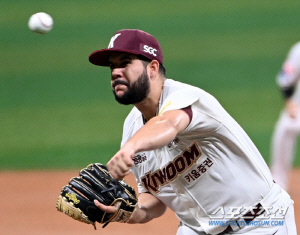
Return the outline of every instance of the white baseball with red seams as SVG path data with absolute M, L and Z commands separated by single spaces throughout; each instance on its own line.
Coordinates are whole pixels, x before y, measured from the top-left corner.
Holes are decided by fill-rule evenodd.
M 53 21 L 52 17 L 48 14 L 43 12 L 39 12 L 32 15 L 29 20 L 28 25 L 29 29 L 33 31 L 34 32 L 41 34 L 44 34 L 48 32 L 52 29 L 53 25 Z

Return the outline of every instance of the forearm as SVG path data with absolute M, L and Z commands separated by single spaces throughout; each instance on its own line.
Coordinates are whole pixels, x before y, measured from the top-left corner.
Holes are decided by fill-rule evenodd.
M 166 145 L 176 137 L 177 133 L 177 131 L 175 127 L 171 124 L 169 120 L 160 120 L 160 117 L 155 117 L 145 124 L 145 126 L 140 129 L 126 144 L 129 145 L 133 146 L 135 150 L 135 152 L 146 151 L 160 148 Z
M 150 120 L 124 145 L 128 145 L 132 148 L 134 148 L 135 152 L 146 151 L 161 148 L 169 143 L 180 133 L 188 126 L 190 120 L 188 115 L 184 111 L 180 110 L 174 110 L 166 113 L 160 116 L 155 117 Z
M 159 217 L 164 214 L 166 210 L 166 206 L 160 200 L 156 198 L 152 195 L 147 193 L 144 193 L 140 195 L 138 205 L 133 215 L 128 222 L 128 223 L 132 224 L 141 223 L 146 223 L 150 221 L 155 218 Z
M 112 177 L 116 179 L 121 179 L 130 173 L 130 168 L 134 165 L 133 158 L 136 153 L 143 151 L 147 151 L 157 149 L 163 147 L 169 143 L 180 133 L 188 126 L 189 122 L 189 118 L 188 114 L 184 111 L 180 110 L 173 110 L 167 112 L 160 116 L 155 117 L 148 121 L 139 131 L 134 134 L 132 138 L 127 141 L 123 146 L 112 158 L 107 164 L 107 166 L 110 172 Z

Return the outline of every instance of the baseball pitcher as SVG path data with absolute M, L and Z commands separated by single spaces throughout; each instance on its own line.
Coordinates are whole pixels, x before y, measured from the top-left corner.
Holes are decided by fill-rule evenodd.
M 94 201 L 95 206 L 106 214 L 110 214 L 109 222 L 145 223 L 164 214 L 167 207 L 174 211 L 180 221 L 177 235 L 232 234 L 258 234 L 295 235 L 296 231 L 293 202 L 287 192 L 274 182 L 271 174 L 263 158 L 251 140 L 235 120 L 230 116 L 213 96 L 199 88 L 166 78 L 162 50 L 157 40 L 151 35 L 140 30 L 125 29 L 116 32 L 110 41 L 108 49 L 97 50 L 90 55 L 89 60 L 96 65 L 109 67 L 111 71 L 111 84 L 116 100 L 123 105 L 133 104 L 133 108 L 125 120 L 121 148 L 107 164 L 108 174 L 116 180 L 121 180 L 131 172 L 135 175 L 139 193 L 137 200 L 125 200 L 127 205 L 135 208 L 127 213 L 126 208 L 121 210 L 119 204 L 107 203 L 99 195 Z M 117 181 L 114 186 L 98 191 L 105 193 L 125 187 L 117 187 Z M 93 208 L 85 211 L 92 214 Z

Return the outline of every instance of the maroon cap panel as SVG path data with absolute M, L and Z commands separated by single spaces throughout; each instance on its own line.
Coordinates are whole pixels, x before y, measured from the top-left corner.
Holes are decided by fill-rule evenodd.
M 162 53 L 161 48 L 157 40 L 151 35 L 143 31 L 134 29 L 125 29 L 117 32 L 114 35 L 111 39 L 109 45 L 107 49 L 98 50 L 92 53 L 89 57 L 90 62 L 96 65 L 105 66 L 109 66 L 108 60 L 109 56 L 114 52 L 124 52 L 133 54 L 138 55 L 142 55 L 146 57 L 151 60 L 156 60 L 163 65 L 163 57 Z

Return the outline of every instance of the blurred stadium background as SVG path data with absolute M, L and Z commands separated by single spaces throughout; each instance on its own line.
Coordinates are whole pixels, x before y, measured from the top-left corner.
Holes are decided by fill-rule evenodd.
M 167 69 L 167 77 L 197 86 L 213 94 L 246 131 L 269 164 L 271 134 L 283 103 L 274 79 L 290 46 L 300 39 L 300 20 L 299 16 L 300 2 L 295 0 L 250 0 L 246 1 L 236 0 L 219 1 L 215 0 L 162 0 L 142 1 L 100 0 L 81 1 L 12 0 L 0 2 L 0 60 L 0 170 L 51 169 L 81 168 L 92 162 L 106 162 L 118 149 L 120 144 L 123 121 L 131 107 L 119 105 L 114 99 L 111 91 L 109 69 L 94 66 L 88 62 L 88 55 L 95 50 L 107 47 L 111 36 L 119 29 L 128 28 L 136 28 L 149 32 L 158 39 L 163 49 L 165 65 Z M 46 12 L 54 18 L 54 27 L 50 33 L 41 36 L 30 31 L 27 25 L 29 17 L 36 12 Z M 300 158 L 297 158 L 294 165 L 300 165 Z

